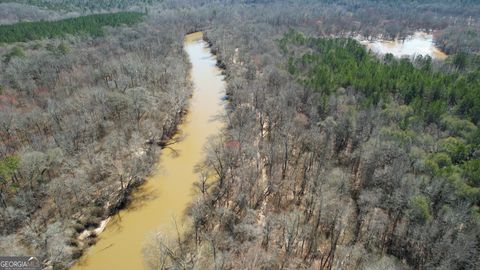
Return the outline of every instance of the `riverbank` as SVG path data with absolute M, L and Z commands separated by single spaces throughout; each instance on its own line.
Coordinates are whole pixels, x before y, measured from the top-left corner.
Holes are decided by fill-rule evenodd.
M 96 243 L 96 238 L 103 232 L 111 218 L 122 210 L 129 207 L 132 199 L 132 195 L 140 186 L 144 184 L 151 171 L 146 171 L 142 174 L 133 176 L 128 181 L 126 186 L 123 186 L 122 182 L 117 182 L 117 192 L 112 194 L 106 200 L 104 211 L 105 215 L 101 216 L 101 221 L 97 223 L 88 222 L 84 224 L 78 224 L 74 235 L 77 242 L 75 245 L 79 248 L 74 257 L 75 260 L 80 257 L 85 250 Z M 159 140 L 157 140 L 150 138 L 144 142 L 144 148 L 136 150 L 136 155 L 139 161 L 142 160 L 140 156 L 150 154 L 160 156 L 163 149 L 168 146 L 170 141 L 178 134 L 178 126 L 184 121 L 184 117 L 187 112 L 187 108 L 185 108 L 177 113 L 173 126 L 169 131 L 161 136 Z M 76 220 L 89 220 L 96 217 L 94 216 L 78 216 Z M 158 161 L 159 157 L 155 159 L 150 159 L 152 162 L 147 166 L 153 168 Z M 72 265 L 76 262 L 72 261 Z
M 91 247 L 72 269 L 144 269 L 142 252 L 143 240 L 155 230 L 169 231 L 175 223 L 180 225 L 185 208 L 191 201 L 193 183 L 197 181 L 199 176 L 195 171 L 195 166 L 204 159 L 204 149 L 209 137 L 217 133 L 221 126 L 221 121 L 214 120 L 223 109 L 221 98 L 225 89 L 220 70 L 216 66 L 216 60 L 199 33 L 187 35 L 185 39 L 185 50 L 189 57 L 191 64 L 191 78 L 194 85 L 193 94 L 189 102 L 188 112 L 184 115 L 184 120 L 179 126 L 178 132 L 173 138 L 177 143 L 164 148 L 155 168 L 155 172 L 150 175 L 145 182 L 131 193 L 131 200 L 127 207 L 112 216 L 103 233 L 99 236 L 96 244 Z
M 158 22 L 163 16 L 146 16 L 144 22 L 131 26 L 105 29 L 104 37 L 70 37 L 62 39 L 49 39 L 5 46 L 0 51 L 0 55 L 8 54 L 12 48 L 18 48 L 19 56 L 1 62 L 0 91 L 1 120 L 7 132 L 2 134 L 0 168 L 7 160 L 12 164 L 7 179 L 2 178 L 0 202 L 0 253 L 6 256 L 29 254 L 35 256 L 47 267 L 66 270 L 72 261 L 80 257 L 85 249 L 96 241 L 97 229 L 104 220 L 129 204 L 132 191 L 143 183 L 158 159 L 159 149 L 170 146 L 166 143 L 175 134 L 192 90 L 188 77 L 189 63 L 183 48 L 183 29 L 172 22 Z

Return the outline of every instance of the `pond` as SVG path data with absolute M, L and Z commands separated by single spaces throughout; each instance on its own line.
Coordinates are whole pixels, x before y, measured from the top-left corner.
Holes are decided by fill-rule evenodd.
M 403 40 L 376 40 L 370 41 L 360 37 L 357 38 L 361 43 L 365 45 L 374 52 L 379 54 L 383 54 L 390 53 L 397 57 L 412 57 L 416 55 L 421 55 L 425 56 L 428 55 L 436 59 L 444 59 L 448 56 L 435 46 L 433 35 L 422 32 L 417 32 L 413 35 L 409 36 Z

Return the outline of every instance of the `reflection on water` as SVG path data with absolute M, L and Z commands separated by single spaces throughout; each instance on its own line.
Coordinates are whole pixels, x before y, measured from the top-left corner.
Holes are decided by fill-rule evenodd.
M 212 55 L 203 40 L 201 32 L 188 35 L 185 40 L 185 49 L 188 54 L 192 65 L 191 76 L 194 86 L 193 96 L 190 102 L 189 111 L 179 129 L 184 139 L 171 147 L 174 149 L 164 149 L 157 165 L 157 170 L 140 189 L 133 194 L 133 202 L 127 209 L 120 211 L 118 215 L 112 217 L 105 231 L 100 235 L 97 244 L 90 248 L 73 269 L 96 269 L 100 270 L 119 269 L 144 269 L 143 259 L 141 251 L 146 239 L 154 230 L 159 229 L 169 230 L 172 226 L 174 218 L 181 217 L 186 207 L 192 198 L 192 186 L 199 176 L 194 173 L 194 168 L 203 158 L 203 149 L 208 137 L 217 133 L 221 128 L 221 122 L 213 119 L 224 110 L 221 100 L 224 94 L 225 85 L 219 69 L 215 66 L 216 60 Z
M 448 56 L 438 49 L 435 45 L 433 41 L 433 35 L 422 32 L 417 32 L 413 35 L 408 37 L 404 40 L 394 40 L 396 41 L 380 40 L 370 41 L 359 38 L 361 43 L 365 45 L 375 53 L 383 54 L 390 53 L 397 57 L 409 57 L 417 55 L 428 55 L 434 58 L 440 59 L 444 59 Z

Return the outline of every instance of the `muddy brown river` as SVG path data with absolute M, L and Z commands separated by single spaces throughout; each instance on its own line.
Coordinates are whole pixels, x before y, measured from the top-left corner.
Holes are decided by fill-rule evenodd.
M 89 249 L 72 269 L 106 270 L 113 269 L 145 269 L 142 253 L 142 249 L 148 238 L 156 230 L 172 231 L 174 218 L 180 223 L 185 209 L 193 197 L 193 184 L 199 177 L 194 171 L 194 167 L 204 159 L 204 149 L 209 137 L 218 133 L 222 126 L 221 122 L 213 119 L 224 111 L 224 104 L 220 101 L 225 91 L 225 85 L 220 70 L 215 66 L 216 60 L 202 39 L 202 33 L 194 33 L 186 36 L 184 46 L 192 65 L 191 70 L 191 76 L 194 86 L 193 95 L 190 101 L 188 112 L 183 123 L 179 127 L 180 136 L 186 136 L 181 142 L 172 145 L 173 150 L 167 148 L 162 151 L 161 156 L 157 164 L 157 168 L 147 180 L 133 195 L 132 204 L 111 218 L 104 232 L 99 235 L 97 243 Z

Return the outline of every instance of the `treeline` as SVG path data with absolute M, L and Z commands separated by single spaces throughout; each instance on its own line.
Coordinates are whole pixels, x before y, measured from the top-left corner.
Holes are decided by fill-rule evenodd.
M 480 54 L 480 27 L 477 25 L 469 25 L 467 26 L 450 26 L 443 30 L 441 32 L 437 37 L 436 40 L 437 45 L 445 52 L 449 54 L 453 54 L 461 52 L 466 52 Z
M 11 24 L 26 21 L 54 20 L 62 19 L 66 17 L 64 16 L 72 17 L 77 14 L 60 14 L 57 12 L 40 8 L 35 6 L 31 6 L 17 3 L 2 3 L 0 0 L 0 24 Z
M 462 29 L 471 28 L 478 32 L 478 16 L 480 9 L 478 2 L 469 0 L 452 2 L 444 0 L 440 1 L 389 1 L 365 0 L 352 2 L 347 0 L 339 1 L 324 0 L 320 1 L 305 0 L 292 2 L 280 0 L 254 1 L 208 0 L 199 1 L 185 0 L 181 1 L 167 0 L 163 1 L 155 0 L 144 0 L 140 1 L 124 0 L 119 1 L 105 0 L 100 1 L 84 0 L 67 1 L 63 0 L 17 0 L 17 2 L 55 10 L 68 10 L 82 12 L 96 12 L 104 10 L 138 10 L 142 11 L 152 9 L 172 9 L 185 10 L 191 7 L 200 8 L 207 5 L 213 8 L 229 8 L 228 5 L 253 5 L 260 9 L 269 6 L 275 8 L 280 8 L 284 5 L 297 9 L 308 6 L 308 9 L 301 9 L 305 19 L 316 13 L 317 20 L 308 21 L 309 24 L 318 26 L 316 30 L 322 34 L 346 35 L 359 33 L 368 38 L 375 38 L 379 36 L 386 38 L 403 38 L 420 29 L 427 31 L 434 30 L 441 41 L 439 45 L 451 53 L 462 51 L 471 52 L 472 44 L 478 44 L 480 39 L 479 35 L 473 36 Z M 269 20 L 278 22 L 292 17 L 288 15 L 282 18 L 271 18 Z M 450 26 L 454 26 L 460 32 L 442 31 Z M 7 0 L 1 2 L 12 2 Z
M 84 16 L 56 21 L 24 22 L 11 25 L 0 25 L 0 43 L 4 43 L 23 42 L 45 38 L 50 38 L 63 37 L 68 34 L 73 35 L 82 34 L 86 34 L 94 36 L 100 36 L 104 33 L 101 27 L 108 26 L 119 26 L 123 24 L 128 25 L 132 25 L 140 21 L 144 14 L 135 12 L 118 12 L 120 13 L 104 14 L 99 14 Z
M 368 38 L 376 38 L 380 36 L 387 39 L 402 38 L 420 29 L 426 31 L 434 31 L 438 45 L 449 54 L 460 52 L 478 53 L 478 47 L 480 43 L 478 14 L 480 13 L 480 4 L 476 1 L 401 1 L 394 0 L 390 1 L 364 0 L 353 3 L 349 1 L 329 1 L 334 9 L 323 13 L 322 23 L 323 33 L 338 35 L 338 33 L 351 34 L 360 33 Z
M 5 0 L 1 0 L 0 3 L 14 2 L 36 6 L 47 9 L 61 11 L 61 10 L 68 11 L 76 11 L 89 12 L 101 10 L 122 10 L 127 9 L 131 7 L 142 7 L 146 5 L 150 5 L 157 2 L 161 2 L 158 0 L 72 0 Z

